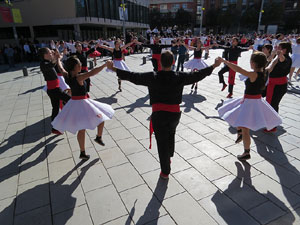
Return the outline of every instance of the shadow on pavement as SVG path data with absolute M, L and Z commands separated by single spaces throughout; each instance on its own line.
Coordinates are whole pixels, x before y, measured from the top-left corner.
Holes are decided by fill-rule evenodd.
M 152 225 L 157 225 L 160 214 L 159 210 L 162 205 L 168 186 L 168 180 L 163 180 L 159 178 L 158 179 L 157 184 L 151 199 L 146 208 L 143 215 L 141 216 L 135 224 L 138 225 L 142 225 L 148 223 Z M 129 216 L 126 222 L 126 225 L 129 225 L 130 223 L 131 218 L 133 218 L 135 211 L 135 206 L 136 200 L 134 204 L 134 205 L 130 212 Z M 148 222 L 152 221 L 151 222 L 151 223 Z
M 18 195 L 16 199 L 0 213 L 0 224 L 12 224 L 8 222 L 13 220 L 6 215 L 14 215 L 9 212 L 15 208 L 16 214 L 20 214 L 15 219 L 15 223 L 20 224 L 31 224 L 34 220 L 34 224 L 52 224 L 51 211 L 54 215 L 53 211 L 60 212 L 64 211 L 63 216 L 59 216 L 59 221 L 54 221 L 60 224 L 66 224 L 68 220 L 72 217 L 75 206 L 77 199 L 71 195 L 77 188 L 80 184 L 80 180 L 78 177 L 73 180 L 67 181 L 71 184 L 64 184 L 67 180 L 69 176 L 81 166 L 85 161 L 81 161 L 70 171 L 62 177 L 55 183 L 53 181 L 38 185 Z M 81 168 L 80 177 L 83 177 L 90 167 L 91 167 L 99 161 L 99 159 L 95 159 L 85 166 L 86 167 Z M 48 206 L 48 212 L 44 213 L 47 215 L 45 215 L 33 212 L 45 206 Z M 50 211 L 50 205 L 53 208 Z
M 262 198 L 261 200 L 263 203 L 265 197 L 265 201 L 263 204 L 269 199 L 275 200 L 277 204 L 279 204 L 282 209 L 287 212 L 291 212 L 288 207 L 275 196 L 275 195 L 268 191 L 267 193 L 260 193 L 256 190 L 251 181 L 251 166 L 247 162 L 243 163 L 243 167 L 240 162 L 235 162 L 237 169 L 237 175 L 223 192 L 219 190 L 215 193 L 212 199 L 220 216 L 222 217 L 226 224 L 235 225 L 244 225 L 261 224 L 254 219 L 250 220 L 249 210 L 241 209 L 239 205 L 241 202 L 246 205 L 247 203 L 252 201 L 253 195 L 249 194 L 249 190 L 255 194 L 255 192 L 260 194 Z M 272 217 L 274 212 L 266 211 L 265 214 L 266 220 L 268 220 L 268 214 Z M 284 225 L 292 225 L 295 218 L 292 220 Z M 255 212 L 259 215 L 264 215 L 264 212 Z M 233 204 L 234 201 L 237 204 Z

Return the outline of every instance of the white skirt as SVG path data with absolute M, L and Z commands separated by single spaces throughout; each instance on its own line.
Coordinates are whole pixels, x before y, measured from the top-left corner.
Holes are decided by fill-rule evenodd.
M 292 54 L 291 59 L 292 57 L 292 67 L 299 68 L 300 68 L 300 54 Z
M 209 66 L 201 59 L 197 59 L 195 58 L 193 59 L 192 59 L 184 63 L 183 66 L 184 68 L 194 70 L 200 70 L 205 68 Z
M 59 80 L 59 85 L 63 92 L 64 91 L 71 88 L 69 86 L 65 81 L 65 80 L 63 76 L 57 76 Z M 46 84 L 43 88 L 44 91 L 47 92 L 47 86 Z
M 52 123 L 53 128 L 63 133 L 63 132 L 68 131 L 74 134 L 79 130 L 88 129 L 94 130 L 98 125 L 104 121 L 112 119 L 113 115 L 114 115 L 114 111 L 111 106 L 88 98 L 89 99 L 75 100 L 70 99 L 60 112 L 55 118 Z
M 256 131 L 260 129 L 265 128 L 269 130 L 281 124 L 282 121 L 278 113 L 273 109 L 271 105 L 262 98 L 258 99 L 245 99 L 242 97 L 239 98 L 229 99 L 224 102 L 223 106 L 218 109 L 219 116 L 227 122 L 228 122 L 230 126 L 235 127 L 245 127 L 250 129 Z
M 114 67 L 119 69 L 121 70 L 130 71 L 129 67 L 127 65 L 124 60 L 113 60 L 114 66 Z M 114 72 L 108 69 L 105 70 L 108 72 Z

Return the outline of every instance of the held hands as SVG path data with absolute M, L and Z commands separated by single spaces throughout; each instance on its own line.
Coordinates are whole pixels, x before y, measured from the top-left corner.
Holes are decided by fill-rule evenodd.
M 215 60 L 215 62 L 213 66 L 214 66 L 214 68 L 218 67 L 223 61 L 224 63 L 224 61 L 221 57 L 217 57 Z
M 111 70 L 113 70 L 113 61 L 112 60 L 108 60 L 106 63 L 107 68 Z

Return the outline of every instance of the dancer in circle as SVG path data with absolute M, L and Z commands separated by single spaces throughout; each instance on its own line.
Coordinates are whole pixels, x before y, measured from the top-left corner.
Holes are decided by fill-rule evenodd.
M 229 67 L 233 70 L 242 74 L 248 78 L 245 82 L 246 87 L 245 89 L 244 96 L 239 98 L 229 99 L 225 101 L 223 106 L 218 109 L 219 116 L 227 122 L 233 127 L 237 127 L 238 130 L 236 144 L 243 140 L 244 150 L 243 154 L 236 157 L 240 160 L 247 160 L 251 158 L 250 153 L 250 148 L 251 140 L 249 131 L 251 130 L 256 131 L 263 128 L 270 129 L 282 123 L 282 121 L 276 111 L 272 108 L 270 104 L 263 99 L 261 95 L 262 91 L 265 87 L 266 78 L 265 71 L 265 66 L 267 63 L 267 59 L 264 53 L 260 52 L 254 52 L 250 59 L 250 63 L 252 71 L 247 71 L 243 69 L 235 64 L 221 58 L 220 59 Z
M 106 104 L 90 99 L 87 93 L 87 84 L 86 80 L 90 77 L 96 75 L 106 67 L 106 64 L 105 64 L 90 71 L 85 73 L 81 73 L 81 63 L 79 59 L 75 56 L 70 56 L 65 63 L 65 67 L 68 73 L 69 79 L 69 84 L 71 88 L 72 93 L 72 97 L 70 101 L 64 106 L 62 110 L 54 120 L 51 124 L 54 128 L 62 133 L 68 131 L 74 134 L 77 132 L 77 139 L 79 144 L 80 150 L 80 159 L 89 159 L 89 155 L 86 155 L 85 150 L 85 130 L 88 129 L 94 130 L 97 126 L 97 134 L 95 140 L 97 143 L 103 146 L 105 145 L 102 140 L 102 136 L 104 125 L 104 121 L 111 119 L 114 114 L 112 107 Z
M 266 100 L 274 109 L 277 113 L 279 110 L 279 104 L 281 100 L 286 93 L 287 91 L 288 81 L 287 76 L 290 72 L 291 67 L 292 63 L 292 59 L 290 58 L 289 54 L 291 50 L 291 44 L 287 42 L 280 42 L 277 48 L 277 57 L 267 69 L 267 70 L 269 74 L 269 82 L 267 86 Z M 273 127 L 271 130 L 267 129 L 263 131 L 267 132 L 276 132 L 276 127 Z
M 38 53 L 41 59 L 40 68 L 43 74 L 44 78 L 47 83 L 47 93 L 51 101 L 52 109 L 51 121 L 53 121 L 56 117 L 58 115 L 59 111 L 60 99 L 64 102 L 68 102 L 70 98 L 70 96 L 61 90 L 60 85 L 60 81 L 58 77 L 56 69 L 55 70 L 56 65 L 61 73 L 65 72 L 60 60 L 61 59 L 61 55 L 57 51 L 53 51 L 48 48 L 40 48 Z M 60 134 L 63 134 L 54 128 L 52 128 L 52 133 L 60 135 Z
M 236 64 L 237 64 L 238 60 L 238 57 L 240 57 L 241 52 L 246 51 L 247 51 L 253 47 L 251 45 L 249 48 L 245 48 L 238 46 L 238 40 L 235 36 L 233 39 L 232 37 L 232 43 L 230 47 L 226 46 L 222 46 L 217 44 L 215 44 L 216 46 L 223 49 L 227 51 L 228 55 L 228 58 L 229 62 Z M 219 78 L 219 83 L 222 83 L 223 85 L 221 91 L 226 90 L 224 89 L 228 86 L 227 85 L 224 80 L 224 75 L 222 75 L 226 72 L 229 72 L 228 81 L 229 85 L 228 89 L 229 95 L 228 93 L 227 98 L 231 98 L 233 94 L 233 89 L 235 80 L 235 76 L 236 72 L 231 69 L 226 65 L 218 72 Z
M 179 122 L 181 115 L 180 107 L 179 105 L 182 101 L 182 94 L 184 86 L 192 84 L 201 80 L 212 73 L 213 69 L 220 65 L 220 60 L 216 60 L 213 65 L 199 71 L 186 73 L 182 72 L 176 72 L 172 71 L 172 66 L 174 57 L 171 51 L 166 51 L 161 54 L 161 60 L 162 70 L 157 72 L 135 73 L 121 70 L 113 67 L 113 62 L 108 62 L 107 67 L 116 72 L 118 77 L 123 80 L 127 80 L 137 85 L 147 86 L 149 91 L 150 99 L 150 103 L 152 106 L 152 112 L 150 126 L 150 135 L 154 130 L 157 143 L 161 169 L 160 177 L 167 180 L 171 170 L 170 163 L 170 159 L 173 155 L 175 150 L 175 138 L 176 128 Z M 151 142 L 151 134 L 150 136 L 150 144 Z
M 197 39 L 196 43 L 196 47 L 191 46 L 187 47 L 190 49 L 188 50 L 194 50 L 194 58 L 184 63 L 183 66 L 184 68 L 189 69 L 192 71 L 200 70 L 205 68 L 209 66 L 201 59 L 202 57 L 202 50 L 208 48 L 202 46 L 202 43 L 200 39 Z M 195 90 L 197 90 L 197 83 L 194 83 L 191 87 L 192 91 L 195 86 Z
M 115 47 L 113 48 L 102 45 L 99 46 L 99 47 L 110 51 L 111 53 L 112 51 L 112 59 L 115 67 L 120 69 L 123 70 L 130 71 L 130 70 L 124 60 L 124 55 L 123 51 L 127 49 L 126 48 L 137 42 L 136 40 L 133 41 L 121 47 L 121 40 L 119 39 L 114 42 Z M 119 87 L 118 86 L 119 91 L 122 91 L 121 85 L 121 81 L 122 80 L 118 79 L 118 83 Z M 108 69 L 107 71 L 109 71 Z

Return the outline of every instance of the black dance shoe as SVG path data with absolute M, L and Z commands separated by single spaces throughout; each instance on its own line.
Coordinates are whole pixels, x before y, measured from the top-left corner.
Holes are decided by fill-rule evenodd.
M 102 137 L 100 136 L 101 137 L 97 136 L 96 137 L 94 140 L 96 140 L 94 141 L 103 146 L 105 146 L 104 142 L 102 141 Z

